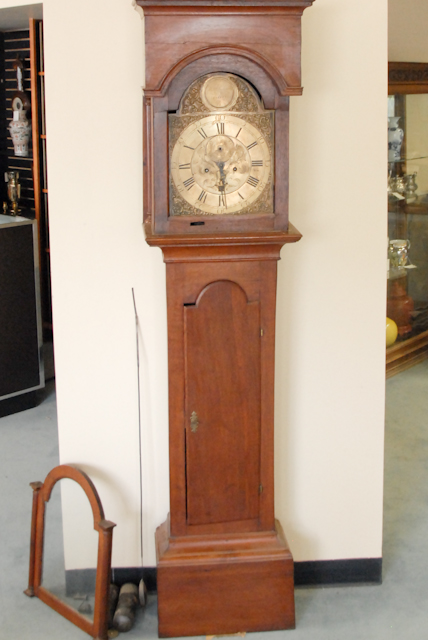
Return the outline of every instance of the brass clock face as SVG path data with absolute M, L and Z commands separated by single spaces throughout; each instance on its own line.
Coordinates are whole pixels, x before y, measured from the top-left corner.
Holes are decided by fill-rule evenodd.
M 261 111 L 255 91 L 248 96 L 246 102 L 238 101 L 243 91 L 243 80 L 235 81 L 233 76 L 225 74 L 216 74 L 205 79 L 197 85 L 198 91 L 194 92 L 197 99 L 191 106 L 192 116 L 177 114 L 170 117 L 170 211 L 171 215 L 220 215 L 252 213 L 256 210 L 259 202 L 264 213 L 268 207 L 273 213 L 272 147 L 273 137 L 273 113 Z M 242 107 L 252 108 L 248 113 L 243 112 Z
M 211 214 L 222 214 L 238 212 L 252 204 L 260 197 L 266 186 L 271 172 L 271 163 L 269 146 L 263 136 L 257 128 L 240 117 L 232 115 L 212 114 L 194 122 L 184 129 L 173 150 L 171 160 L 171 173 L 175 185 L 182 198 L 201 212 Z

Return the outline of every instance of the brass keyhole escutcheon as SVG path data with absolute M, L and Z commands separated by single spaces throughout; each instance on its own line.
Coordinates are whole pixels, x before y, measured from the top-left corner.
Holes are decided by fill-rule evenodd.
M 197 415 L 195 411 L 193 411 L 190 418 L 190 424 L 191 430 L 194 434 L 196 432 L 199 426 L 199 420 Z

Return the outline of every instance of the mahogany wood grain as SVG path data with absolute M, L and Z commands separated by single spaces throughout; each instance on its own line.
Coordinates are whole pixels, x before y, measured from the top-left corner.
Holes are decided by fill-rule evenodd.
M 290 222 L 288 231 L 270 231 L 261 233 L 249 231 L 245 232 L 227 232 L 227 230 L 214 234 L 202 233 L 197 236 L 193 236 L 185 234 L 165 234 L 159 235 L 153 234 L 149 223 L 144 226 L 147 243 L 151 246 L 160 247 L 164 251 L 165 261 L 170 262 L 169 256 L 182 251 L 188 260 L 194 254 L 198 261 L 200 258 L 199 251 L 206 249 L 211 252 L 213 259 L 221 251 L 220 247 L 224 247 L 228 254 L 232 251 L 240 252 L 240 257 L 244 258 L 248 252 L 248 259 L 253 259 L 253 254 L 256 246 L 264 247 L 272 255 L 272 259 L 278 260 L 280 249 L 286 244 L 294 243 L 300 240 L 302 235 Z M 199 253 L 191 252 L 186 253 L 186 248 L 196 247 Z
M 275 320 L 277 263 L 282 245 L 299 240 L 300 234 L 294 229 L 289 232 L 279 232 L 193 236 L 147 235 L 149 243 L 162 248 L 166 264 L 168 324 L 170 465 L 170 522 L 157 532 L 158 563 L 159 631 L 160 636 L 229 633 L 236 631 L 287 628 L 294 627 L 293 571 L 292 556 L 275 530 L 273 452 Z M 198 414 L 199 426 L 194 434 L 189 420 L 193 411 Z M 280 596 L 271 607 L 272 589 Z M 254 608 L 254 593 L 262 604 Z
M 386 350 L 386 377 L 388 378 L 415 365 L 424 360 L 428 357 L 428 330 L 422 332 L 418 335 L 393 345 Z
M 307 7 L 311 6 L 314 0 L 213 0 L 138 0 L 136 3 L 143 7 L 145 11 L 163 11 L 165 7 L 172 7 L 172 11 L 183 11 L 190 12 L 206 10 L 212 11 L 218 8 L 227 9 L 238 13 L 247 12 L 253 12 L 257 6 L 265 11 L 274 11 L 276 7 L 288 7 L 290 11 L 298 11 Z
M 299 241 L 301 235 L 288 221 L 289 96 L 301 94 L 300 46 L 302 12 L 313 0 L 136 0 L 145 12 L 146 48 L 146 83 L 144 103 L 144 226 L 148 244 L 162 249 L 166 265 L 169 389 L 170 518 L 156 532 L 158 568 L 158 615 L 160 636 L 207 635 L 294 628 L 293 560 L 279 524 L 274 519 L 274 370 L 277 263 L 283 245 Z M 177 111 L 186 89 L 201 76 L 220 72 L 235 74 L 249 81 L 260 95 L 264 108 L 275 111 L 274 178 L 274 212 L 242 215 L 169 216 L 169 178 L 168 113 Z
M 249 521 L 249 530 L 253 529 L 259 515 L 260 461 L 260 309 L 258 301 L 249 302 L 243 289 L 229 280 L 221 280 L 209 284 L 203 289 L 194 305 L 184 306 L 185 370 L 185 406 L 187 513 L 187 524 L 193 525 L 240 521 Z M 195 423 L 191 429 L 192 415 Z
M 281 247 L 287 240 L 296 241 L 300 234 L 272 233 L 267 235 L 264 246 L 260 235 L 256 244 L 235 244 L 235 238 L 229 238 L 229 243 L 204 245 L 205 237 L 199 245 L 186 246 L 185 239 L 178 239 L 172 246 L 168 243 L 170 239 L 163 236 L 151 240 L 161 243 L 167 268 L 168 340 L 169 374 L 170 473 L 171 527 L 172 535 L 185 535 L 192 526 L 186 521 L 186 454 L 185 450 L 186 382 L 186 341 L 192 340 L 192 335 L 185 331 L 185 305 L 195 304 L 204 288 L 212 283 L 226 281 L 236 284 L 244 291 L 248 302 L 257 302 L 260 306 L 261 329 L 264 335 L 259 337 L 261 378 L 260 441 L 264 455 L 261 459 L 260 475 L 262 479 L 263 490 L 260 496 L 259 528 L 272 529 L 274 517 L 273 508 L 273 420 L 273 399 L 276 287 L 276 265 Z M 253 378 L 248 374 L 247 393 L 252 393 Z M 233 524 L 224 522 L 224 532 L 233 531 Z M 219 307 L 218 312 L 220 323 L 224 322 L 223 311 Z M 207 389 L 217 381 L 207 378 Z M 211 309 L 212 322 L 217 322 L 216 315 Z M 252 348 L 252 342 L 248 341 L 247 349 Z
M 245 75 L 246 79 L 257 88 L 263 100 L 265 108 L 272 109 L 276 107 L 276 98 L 278 94 L 278 87 L 282 86 L 283 79 L 266 61 L 260 60 L 255 55 L 236 45 L 232 47 L 228 46 L 206 47 L 199 54 L 186 59 L 174 67 L 166 77 L 163 88 L 164 93 L 168 88 L 168 109 L 174 111 L 178 109 L 183 92 L 183 87 L 187 88 L 192 82 L 206 73 L 206 69 L 210 68 L 218 72 L 233 73 L 237 75 Z M 163 95 L 162 91 L 146 89 L 144 95 L 156 97 Z
M 428 63 L 410 62 L 388 62 L 388 91 L 389 95 L 400 94 L 400 95 L 428 93 Z
M 30 547 L 29 574 L 28 587 L 24 592 L 27 596 L 31 597 L 35 596 L 34 591 L 35 570 L 36 562 L 36 547 L 37 525 L 37 513 L 39 497 L 39 493 L 43 486 L 42 482 L 34 482 L 29 484 L 33 489 L 32 512 L 31 524 Z
M 95 487 L 90 478 L 78 468 L 71 465 L 59 465 L 50 471 L 43 484 L 39 482 L 30 483 L 33 489 L 33 499 L 30 554 L 29 585 L 24 593 L 29 596 L 36 596 L 64 617 L 97 640 L 108 640 L 108 602 L 111 564 L 112 532 L 115 524 L 105 519 L 102 505 Z M 94 612 L 92 622 L 49 591 L 43 585 L 43 560 L 45 516 L 46 505 L 49 501 L 53 489 L 57 482 L 65 477 L 78 483 L 84 491 L 90 503 L 94 520 L 94 529 L 99 533 L 98 544 L 97 573 L 96 578 Z
M 226 537 L 213 535 L 199 536 L 197 541 L 187 538 L 173 538 L 169 536 L 167 520 L 156 532 L 158 563 L 157 583 L 158 597 L 159 637 L 168 637 L 190 635 L 214 635 L 266 630 L 295 628 L 293 564 L 292 557 L 280 525 L 276 522 L 276 530 L 260 533 L 232 534 Z
M 282 0 L 244 2 L 235 0 L 167 0 L 136 0 L 145 12 L 146 68 L 146 82 L 144 104 L 144 221 L 152 226 L 152 232 L 156 234 L 187 234 L 198 235 L 204 233 L 239 232 L 243 230 L 264 231 L 288 228 L 288 96 L 301 94 L 301 18 L 304 9 L 313 3 L 309 0 Z M 168 167 L 168 129 L 167 114 L 177 109 L 182 96 L 191 83 L 201 76 L 213 72 L 227 72 L 239 75 L 246 79 L 257 89 L 267 109 L 276 109 L 274 165 L 275 213 L 271 214 L 254 213 L 250 215 L 196 216 L 189 220 L 187 216 L 169 216 Z M 202 226 L 190 224 L 198 221 Z
M 143 145 L 144 165 L 144 221 L 151 226 L 153 234 L 171 234 L 206 235 L 228 232 L 241 233 L 245 230 L 252 231 L 287 230 L 289 224 L 288 217 L 288 148 L 289 98 L 281 96 L 274 80 L 260 62 L 241 55 L 239 51 L 232 55 L 224 48 L 220 48 L 215 56 L 208 47 L 201 59 L 190 63 L 183 69 L 173 68 L 174 76 L 169 83 L 164 95 L 146 91 L 144 102 L 144 124 L 145 136 Z M 207 216 L 169 216 L 168 124 L 167 115 L 169 111 L 177 109 L 180 100 L 190 83 L 202 75 L 215 71 L 227 71 L 244 77 L 256 87 L 267 107 L 276 109 L 274 161 L 275 173 L 275 214 L 266 214 Z
M 269 13 L 262 8 L 248 15 L 239 15 L 223 12 L 219 14 L 213 11 L 193 16 L 162 13 L 158 16 L 146 11 L 146 47 L 148 59 L 146 59 L 146 78 L 147 88 L 158 89 L 162 87 L 167 71 L 177 65 L 177 61 L 182 61 L 184 65 L 192 54 L 202 56 L 211 47 L 235 47 L 235 55 L 239 55 L 241 49 L 246 55 L 264 62 L 265 67 L 270 65 L 275 70 L 279 83 L 283 79 L 282 89 L 283 95 L 297 94 L 301 93 L 300 44 L 300 15 L 289 14 L 286 8 Z

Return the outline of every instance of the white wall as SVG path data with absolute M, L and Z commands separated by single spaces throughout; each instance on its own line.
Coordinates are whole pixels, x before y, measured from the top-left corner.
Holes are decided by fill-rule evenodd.
M 388 37 L 389 45 L 389 60 L 393 61 L 416 62 L 428 62 L 428 47 L 427 42 L 428 20 L 428 6 L 426 0 L 389 0 L 389 33 Z
M 387 34 L 387 2 L 366 0 L 318 0 L 304 13 L 302 70 L 304 91 L 302 98 L 292 98 L 290 198 L 291 219 L 304 236 L 298 244 L 283 251 L 279 279 L 276 409 L 276 510 L 289 537 L 295 560 L 305 560 L 379 557 L 382 553 L 383 455 L 385 355 L 385 252 L 387 232 L 385 177 L 386 156 Z
M 386 206 L 385 174 L 386 152 L 386 118 L 387 0 L 318 0 L 305 12 L 303 23 L 303 98 L 292 98 L 290 220 L 305 234 L 301 242 L 284 250 L 279 272 L 277 328 L 276 439 L 276 507 L 297 561 L 381 556 L 383 452 Z M 44 1 L 48 153 L 53 301 L 61 462 L 79 463 L 91 476 L 99 490 L 108 519 L 115 521 L 113 566 L 139 565 L 139 424 L 135 326 L 131 289 L 135 290 L 140 323 L 140 362 L 143 483 L 144 565 L 155 565 L 154 530 L 168 512 L 166 319 L 164 268 L 160 251 L 146 246 L 142 231 L 141 87 L 143 83 L 143 40 L 141 19 L 127 0 L 76 0 L 72 3 Z M 78 566 L 77 547 L 66 551 L 68 567 Z
M 143 512 L 147 545 L 146 564 L 154 565 L 154 528 L 168 512 L 166 319 L 164 269 L 160 250 L 150 250 L 145 242 L 142 227 L 142 144 L 143 22 L 131 4 L 118 0 L 78 0 L 70 6 L 51 0 L 44 4 L 47 117 L 54 334 L 57 374 L 58 411 L 61 461 L 78 463 L 89 473 L 99 490 L 107 518 L 118 524 L 114 534 L 113 562 L 115 566 L 140 565 L 140 471 L 136 333 L 132 292 L 134 288 L 140 325 L 141 411 L 143 438 L 142 456 L 144 489 Z M 68 549 L 66 561 L 71 569 L 77 561 L 77 549 Z

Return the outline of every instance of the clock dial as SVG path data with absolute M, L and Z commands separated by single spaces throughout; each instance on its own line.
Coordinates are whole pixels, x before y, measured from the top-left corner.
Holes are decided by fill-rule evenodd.
M 170 169 L 174 186 L 182 199 L 194 208 L 194 215 L 203 214 L 220 215 L 242 213 L 251 205 L 255 204 L 271 181 L 272 163 L 272 154 L 269 143 L 259 128 L 240 115 L 219 113 L 215 112 L 190 122 L 182 131 L 172 150 Z
M 210 111 L 229 110 L 235 105 L 239 95 L 239 91 L 237 85 L 229 76 L 222 74 L 211 76 L 204 82 L 200 92 L 201 99 L 204 104 Z

